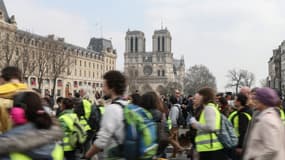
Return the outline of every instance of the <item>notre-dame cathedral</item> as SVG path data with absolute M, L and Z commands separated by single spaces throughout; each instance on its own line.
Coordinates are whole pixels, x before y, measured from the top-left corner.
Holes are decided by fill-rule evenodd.
M 142 93 L 148 91 L 155 91 L 161 94 L 167 94 L 167 89 L 171 86 L 178 87 L 177 89 L 183 89 L 183 82 L 185 74 L 185 68 L 184 59 L 182 56 L 179 60 L 173 58 L 172 47 L 172 38 L 170 33 L 167 28 L 159 30 L 155 30 L 152 39 L 152 51 L 149 52 L 145 50 L 146 46 L 146 42 L 144 33 L 140 31 L 132 31 L 128 30 L 126 34 L 125 41 L 125 66 L 124 64 L 125 73 L 128 77 L 129 81 L 129 92 L 133 92 L 137 91 Z

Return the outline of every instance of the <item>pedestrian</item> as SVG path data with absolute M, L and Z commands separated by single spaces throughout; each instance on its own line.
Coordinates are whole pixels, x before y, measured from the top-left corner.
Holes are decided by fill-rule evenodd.
M 273 108 L 278 104 L 279 98 L 275 91 L 269 88 L 261 88 L 256 90 L 253 100 L 256 106 L 256 110 L 260 111 L 253 123 L 253 126 L 250 131 L 248 140 L 246 143 L 246 148 L 243 159 L 246 160 L 259 160 L 263 159 L 278 160 L 285 160 L 285 129 L 279 116 L 277 111 Z
M 51 128 L 53 123 L 51 118 L 44 110 L 40 96 L 36 93 L 32 91 L 26 91 L 18 93 L 14 96 L 13 103 L 14 101 L 14 106 L 11 110 L 11 115 L 14 126 L 12 129 L 5 133 L 4 133 L 3 137 L 9 137 L 22 136 L 27 132 L 34 132 L 38 130 L 46 130 Z M 25 151 L 24 149 L 23 152 L 10 152 L 1 158 L 5 157 L 4 159 L 16 160 L 21 159 L 21 160 L 34 159 L 46 159 L 63 160 L 63 148 L 54 141 L 48 141 L 43 144 L 33 148 L 25 147 Z M 24 137 L 29 138 L 24 145 L 28 146 L 33 145 L 35 137 Z M 8 145 L 5 147 L 11 147 L 11 150 L 13 150 L 15 146 Z
M 197 134 L 195 138 L 196 148 L 197 152 L 199 152 L 200 160 L 212 160 L 214 156 L 216 160 L 227 160 L 227 157 L 223 151 L 224 148 L 222 144 L 214 132 L 220 129 L 220 127 L 221 113 L 219 112 L 217 104 L 215 104 L 215 91 L 211 88 L 204 88 L 200 90 L 199 89 L 198 93 L 202 98 L 202 103 L 204 107 L 204 108 L 202 112 L 198 121 L 197 121 L 195 117 L 190 118 L 190 124 L 191 124 L 193 128 L 197 129 Z
M 169 116 L 171 121 L 170 138 L 170 142 L 173 147 L 174 147 L 173 152 L 171 157 L 174 158 L 175 158 L 177 153 L 180 152 L 184 151 L 184 148 L 180 145 L 178 140 L 179 132 L 179 126 L 178 122 L 179 116 L 184 116 L 180 114 L 181 110 L 181 107 L 178 101 L 177 102 L 177 97 L 172 97 L 170 98 L 171 108 L 169 112 Z
M 167 158 L 166 155 L 165 150 L 167 147 L 169 143 L 169 131 L 167 123 L 166 111 L 163 105 L 163 103 L 155 92 L 148 92 L 144 94 L 143 94 L 139 101 L 141 101 L 140 106 L 144 108 L 150 112 L 152 114 L 154 122 L 158 123 L 157 124 L 158 130 L 158 149 L 156 155 L 157 158 Z
M 76 146 L 72 146 L 71 141 L 72 141 L 70 138 L 73 133 L 73 130 L 75 121 L 79 121 L 78 117 L 77 116 L 74 112 L 73 109 L 74 105 L 72 100 L 68 98 L 63 98 L 61 107 L 61 111 L 62 111 L 59 115 L 59 119 L 62 129 L 63 127 L 64 132 L 63 145 L 64 153 L 64 157 L 68 160 L 75 160 L 76 158 Z
M 220 97 L 218 100 L 219 108 L 220 112 L 227 117 L 228 117 L 230 113 L 234 111 L 234 107 L 230 107 L 226 98 L 224 97 Z
M 107 155 L 105 156 L 111 159 L 112 155 L 108 151 L 113 148 L 117 147 L 118 145 L 123 143 L 124 137 L 124 123 L 123 121 L 124 117 L 123 112 L 123 108 L 119 105 L 113 103 L 105 107 L 105 112 L 102 118 L 101 127 L 97 135 L 97 138 L 89 150 L 85 155 L 85 158 L 90 158 L 95 155 L 104 150 Z M 126 89 L 126 78 L 121 72 L 117 71 L 108 71 L 103 77 L 104 81 L 103 84 L 103 91 L 106 97 L 110 97 L 113 102 L 118 102 L 127 105 L 126 101 L 122 100 L 123 95 Z
M 56 112 L 56 117 L 59 117 L 57 116 L 61 113 L 62 103 L 63 97 L 58 97 L 56 100 L 57 105 Z
M 247 106 L 247 102 L 248 100 L 247 96 L 241 93 L 239 93 L 236 97 L 234 103 L 237 109 L 237 111 L 235 111 L 230 114 L 228 119 L 232 124 L 235 130 L 235 132 L 238 137 L 238 145 L 232 150 L 231 155 L 233 160 L 241 160 L 242 156 L 243 149 L 242 146 L 244 142 L 244 139 L 247 129 L 252 117 L 252 113 L 251 109 Z
M 24 151 L 28 149 L 33 149 L 46 144 L 53 141 L 61 140 L 63 136 L 61 128 L 57 125 L 57 121 L 55 119 L 51 119 L 53 120 L 52 126 L 48 129 L 40 130 L 36 129 L 32 130 L 27 130 L 19 135 L 14 134 L 13 136 L 0 136 L 0 155 L 5 154 L 12 152 L 19 152 Z M 22 73 L 17 67 L 9 66 L 2 69 L 0 79 L 1 79 L 0 92 L 0 134 L 4 134 L 11 129 L 12 125 L 11 121 L 11 117 L 8 110 L 10 110 L 13 106 L 13 99 L 15 94 L 21 91 L 27 91 L 27 85 L 21 82 Z M 42 137 L 36 140 L 35 137 Z

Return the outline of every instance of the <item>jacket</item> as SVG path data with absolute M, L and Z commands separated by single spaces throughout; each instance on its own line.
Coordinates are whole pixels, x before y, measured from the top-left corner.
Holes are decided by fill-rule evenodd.
M 254 124 L 249 134 L 248 140 L 246 144 L 246 149 L 244 155 L 244 160 L 284 160 L 285 158 L 285 129 L 279 116 L 275 109 L 271 107 L 260 112 L 253 122 Z
M 0 96 L 1 98 L 5 98 L 9 99 L 13 98 L 13 95 L 18 91 L 24 90 L 28 89 L 27 85 L 23 83 L 5 83 L 7 84 L 0 85 Z
M 25 149 L 27 150 L 22 153 L 33 159 L 51 159 L 52 151 L 54 150 L 56 143 L 51 141 L 52 142 L 47 142 L 44 144 L 36 148 L 30 149 L 32 148 L 27 148 Z M 33 130 L 34 131 L 38 129 L 31 123 L 27 123 L 27 124 L 13 128 L 13 129 L 5 133 L 4 136 L 8 137 L 12 137 L 18 135 L 20 135 L 26 132 Z M 13 152 L 15 152 L 14 148 L 13 150 L 12 148 Z M 6 157 L 9 157 L 9 155 L 6 155 Z M 31 139 L 28 140 L 32 141 Z M 2 158 L 2 159 L 6 159 L 5 158 Z M 7 159 L 9 159 L 10 158 L 6 158 Z
M 30 127 L 32 129 L 25 129 L 25 132 L 21 132 L 21 127 L 15 130 L 16 129 L 14 129 L 2 135 L 0 135 L 0 155 L 6 154 L 12 152 L 20 152 L 29 150 L 43 145 L 48 143 L 52 141 L 57 141 L 62 140 L 63 134 L 61 127 L 57 125 L 53 125 L 50 129 L 46 130 L 47 129 L 38 129 Z M 20 130 L 19 133 L 22 133 L 20 134 L 15 134 L 19 131 L 16 130 Z M 34 138 L 36 137 L 42 137 L 40 138 Z

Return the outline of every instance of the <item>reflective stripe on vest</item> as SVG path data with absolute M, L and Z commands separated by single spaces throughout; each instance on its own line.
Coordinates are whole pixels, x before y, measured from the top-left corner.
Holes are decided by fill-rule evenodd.
M 54 149 L 53 150 L 51 154 L 52 159 L 55 160 L 62 160 L 64 159 L 64 155 L 62 147 L 60 145 L 56 144 Z M 10 159 L 13 160 L 31 160 L 33 159 L 21 153 L 17 153 L 15 152 L 10 154 Z
M 196 146 L 197 151 L 200 152 L 214 151 L 223 149 L 223 146 L 219 141 L 215 133 L 206 133 L 198 130 L 197 134 L 195 138 Z M 211 103 L 210 102 L 207 106 L 211 107 L 215 110 L 216 118 L 216 125 L 215 130 L 219 130 L 221 128 L 220 124 L 221 118 L 220 113 L 215 104 Z M 205 113 L 204 114 L 205 111 L 203 110 L 199 119 L 199 123 L 203 125 L 205 125 L 206 124 Z
M 59 119 L 63 120 L 67 126 L 69 130 L 68 132 L 66 131 L 64 132 L 63 143 L 63 147 L 64 151 L 73 151 L 74 149 L 75 148 L 70 145 L 70 134 L 71 136 L 73 129 L 74 131 L 74 119 L 78 119 L 76 114 L 74 113 L 69 113 L 65 114 L 59 117 Z M 68 114 L 70 115 L 67 115 Z M 73 118 L 70 118 L 71 117 Z
M 236 111 L 232 113 L 231 113 L 228 119 L 232 124 L 234 128 L 235 132 L 238 137 L 240 136 L 239 131 L 239 119 L 238 112 Z M 251 115 L 245 112 L 240 112 L 245 115 L 249 121 L 252 119 Z

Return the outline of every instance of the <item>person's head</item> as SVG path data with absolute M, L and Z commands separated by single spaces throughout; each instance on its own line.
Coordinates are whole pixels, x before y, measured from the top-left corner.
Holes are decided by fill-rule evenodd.
M 175 91 L 175 97 L 178 98 L 182 95 L 181 94 L 179 90 L 177 88 Z
M 20 83 L 21 79 L 21 74 L 22 76 L 20 69 L 16 67 L 12 66 L 7 66 L 9 67 L 4 67 L 6 68 L 2 69 L 1 73 L 1 77 L 5 82 L 9 82 L 13 80 L 14 81 L 19 81 Z
M 141 97 L 141 101 L 140 106 L 148 110 L 155 109 L 157 109 L 161 111 L 162 112 L 164 112 L 164 108 L 163 104 L 160 99 L 158 95 L 154 92 L 148 92 L 144 94 Z
M 42 98 L 43 104 L 48 107 L 51 108 L 53 108 L 52 103 L 50 97 L 45 96 L 47 97 Z
M 238 95 L 237 93 L 234 103 L 237 108 L 237 109 L 241 109 L 241 108 L 246 106 L 248 101 L 248 97 L 244 94 L 243 93 L 239 93 Z
M 219 105 L 223 108 L 224 107 L 228 105 L 228 102 L 226 98 L 224 97 L 220 97 L 218 100 Z
M 137 93 L 132 94 L 130 95 L 131 103 L 136 104 L 134 105 L 139 105 L 141 100 L 141 96 Z
M 254 103 L 257 110 L 261 110 L 261 111 L 269 107 L 276 107 L 279 101 L 280 100 L 278 96 L 274 90 L 270 88 L 264 87 L 265 88 L 261 88 L 257 89 L 255 94 L 253 98 Z
M 80 93 L 78 92 L 77 91 L 74 95 L 75 98 L 80 98 Z
M 228 100 L 232 100 L 232 92 L 226 92 L 225 98 Z
M 74 107 L 74 103 L 72 99 L 68 98 L 63 98 L 62 103 L 62 109 L 61 107 L 62 110 L 69 109 L 73 109 Z
M 193 105 L 194 107 L 198 107 L 202 105 L 202 98 L 200 94 L 196 93 L 193 98 Z
M 202 103 L 203 105 L 207 105 L 209 103 L 215 103 L 215 96 L 216 94 L 214 89 L 206 87 L 207 88 L 202 88 L 202 89 L 198 91 L 198 93 L 202 98 Z
M 106 97 L 107 96 L 108 96 L 112 98 L 116 98 L 118 96 L 122 96 L 124 93 L 126 89 L 126 79 L 124 75 L 120 72 L 118 71 L 114 71 L 109 71 L 108 72 L 104 74 L 103 79 L 104 79 L 103 86 L 103 91 Z
M 171 96 L 169 100 L 171 104 L 177 104 L 178 102 L 177 98 L 175 96 Z
M 193 95 L 188 95 L 187 99 L 188 97 L 188 100 L 193 100 Z
M 245 96 L 249 97 L 251 90 L 249 87 L 245 86 L 240 89 L 240 93 L 244 94 Z
M 45 111 L 42 106 L 42 102 L 40 97 L 37 93 L 30 91 L 26 91 L 28 92 L 21 92 L 17 94 L 13 97 L 14 106 L 17 107 L 21 108 L 24 110 L 25 114 L 25 118 L 30 122 L 34 124 L 39 129 L 48 129 L 51 127 L 52 123 L 51 117 Z
M 59 108 L 61 108 L 63 99 L 63 97 L 58 97 L 56 100 L 56 102 Z

